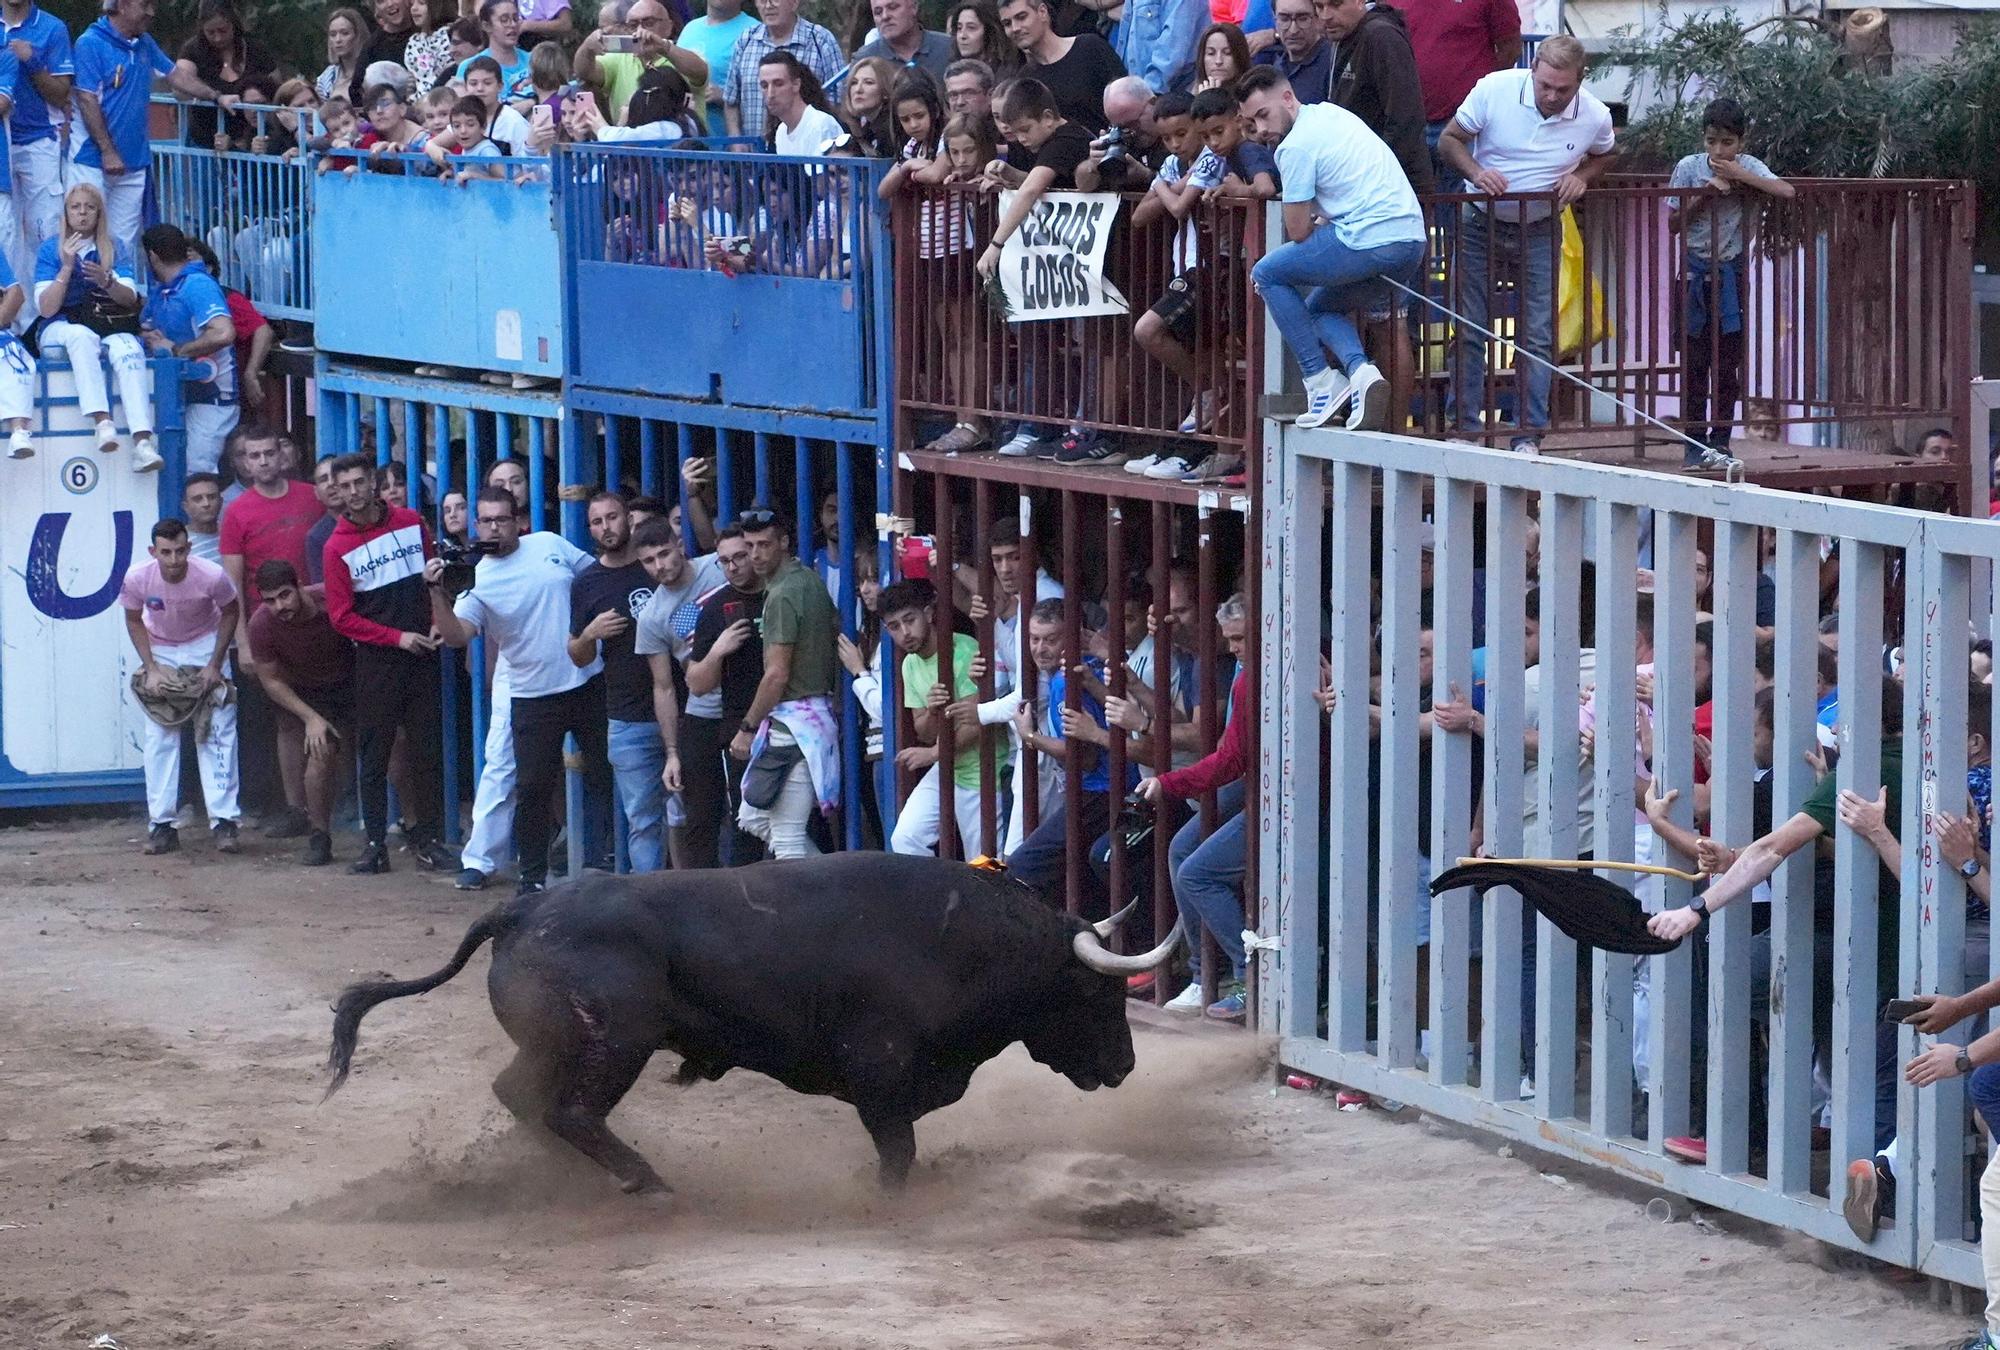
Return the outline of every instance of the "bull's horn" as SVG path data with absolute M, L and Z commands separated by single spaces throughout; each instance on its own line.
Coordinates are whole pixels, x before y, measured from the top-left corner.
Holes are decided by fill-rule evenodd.
M 1086 929 L 1073 937 L 1073 950 L 1080 961 L 1097 973 L 1115 976 L 1127 976 L 1152 971 L 1172 955 L 1184 936 L 1182 924 L 1178 922 L 1165 941 L 1150 952 L 1136 955 L 1119 955 L 1105 949 L 1094 930 Z
M 1120 929 L 1137 907 L 1139 900 L 1136 896 L 1125 907 L 1106 919 L 1090 926 L 1099 939 L 1108 942 Z

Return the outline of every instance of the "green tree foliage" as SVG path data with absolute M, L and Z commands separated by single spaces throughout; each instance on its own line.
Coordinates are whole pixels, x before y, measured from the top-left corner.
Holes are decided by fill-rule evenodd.
M 1658 100 L 1620 136 L 1634 167 L 1659 166 L 1701 148 L 1701 110 L 1709 99 L 1728 95 L 1743 104 L 1751 120 L 1750 149 L 1785 176 L 1950 178 L 1973 179 L 1988 202 L 2000 187 L 2000 159 L 1995 153 L 2000 125 L 2000 24 L 1984 19 L 1965 22 L 1953 53 L 1933 62 L 1899 61 L 1891 74 L 1872 73 L 1847 57 L 1836 35 L 1811 20 L 1744 24 L 1732 11 L 1711 11 L 1679 24 L 1664 23 L 1657 39 L 1628 45 L 1606 60 L 1632 71 L 1631 96 L 1643 94 Z

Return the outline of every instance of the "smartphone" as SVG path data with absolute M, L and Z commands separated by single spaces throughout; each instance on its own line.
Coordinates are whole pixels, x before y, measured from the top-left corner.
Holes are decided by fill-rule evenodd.
M 743 616 L 742 612 L 743 606 L 741 602 L 733 601 L 725 601 L 723 608 L 723 614 L 726 625 L 733 624 L 741 620 Z
M 627 53 L 637 52 L 637 35 L 627 34 L 615 34 L 605 36 L 603 45 L 606 52 Z
M 1886 1023 L 1901 1023 L 1911 1016 L 1921 1011 L 1928 1006 L 1925 1002 L 1912 999 L 1889 999 L 1882 1010 L 1881 1020 Z
M 908 536 L 902 544 L 901 574 L 904 579 L 928 579 L 930 572 L 930 555 L 934 547 L 934 539 L 929 536 Z

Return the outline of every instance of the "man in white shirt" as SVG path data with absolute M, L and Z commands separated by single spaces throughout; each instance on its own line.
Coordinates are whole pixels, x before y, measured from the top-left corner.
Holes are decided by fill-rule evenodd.
M 1471 189 L 1491 195 L 1549 193 L 1554 200 L 1465 203 L 1460 212 L 1455 277 L 1450 287 L 1463 315 L 1453 393 L 1461 432 L 1480 432 L 1489 402 L 1484 385 L 1492 257 L 1497 254 L 1521 281 L 1516 339 L 1527 364 L 1512 449 L 1539 454 L 1541 435 L 1547 428 L 1553 352 L 1558 215 L 1608 170 L 1616 157 L 1611 117 L 1604 103 L 1583 89 L 1585 50 L 1575 38 L 1559 35 L 1541 43 L 1531 70 L 1499 70 L 1480 79 L 1438 141 L 1438 151 L 1448 167 L 1466 178 Z
M 444 559 L 430 559 L 425 568 L 434 625 L 447 644 L 462 648 L 483 632 L 498 648 L 498 668 L 505 672 L 511 696 L 513 742 L 518 778 L 513 831 L 520 850 L 520 891 L 526 893 L 544 889 L 553 826 L 555 794 L 562 789 L 563 736 L 575 734 L 585 771 L 591 819 L 608 819 L 611 788 L 602 660 L 578 667 L 568 653 L 572 579 L 590 567 L 594 560 L 559 535 L 542 531 L 521 535 L 516 500 L 506 487 L 487 487 L 480 492 L 475 509 L 479 539 L 493 550 L 478 563 L 473 588 L 452 600 L 443 587 Z
M 1393 151 L 1355 115 L 1332 103 L 1301 105 L 1286 77 L 1274 67 L 1259 66 L 1244 76 L 1238 87 L 1243 116 L 1257 141 L 1274 147 L 1280 173 L 1286 243 L 1271 251 L 1252 268 L 1252 279 L 1300 367 L 1308 404 L 1296 424 L 1304 428 L 1318 427 L 1352 404 L 1346 424 L 1350 429 L 1381 429 L 1389 420 L 1390 386 L 1365 350 L 1351 313 L 1401 295 L 1384 282 L 1411 283 L 1426 249 L 1424 220 L 1414 193 Z M 1330 350 L 1339 368 L 1327 364 Z
M 774 51 L 766 55 L 757 67 L 757 78 L 767 120 L 765 129 L 771 135 L 775 154 L 793 156 L 818 156 L 824 153 L 828 143 L 846 134 L 841 124 L 830 112 L 807 101 L 802 63 L 788 51 Z

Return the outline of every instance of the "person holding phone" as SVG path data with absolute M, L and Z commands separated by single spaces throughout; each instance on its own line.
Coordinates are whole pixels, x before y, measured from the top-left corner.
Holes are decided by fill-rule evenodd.
M 609 121 L 624 125 L 626 107 L 638 90 L 642 76 L 653 69 L 672 68 L 686 83 L 698 126 L 707 129 L 702 117 L 710 98 L 711 64 L 699 50 L 678 43 L 681 28 L 673 12 L 659 0 L 635 0 L 626 13 L 624 23 L 603 25 L 583 40 L 574 56 L 574 74 L 587 84 L 600 84 L 604 92 L 604 107 Z

